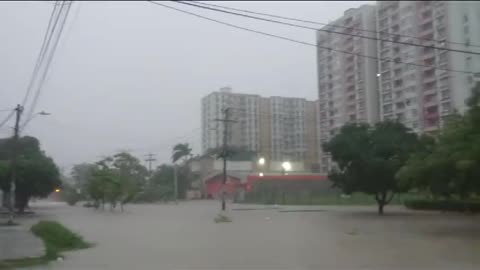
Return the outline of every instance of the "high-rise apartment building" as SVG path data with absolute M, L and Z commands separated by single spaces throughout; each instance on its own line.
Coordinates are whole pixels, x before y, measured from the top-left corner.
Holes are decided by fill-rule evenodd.
M 229 107 L 231 112 L 230 119 L 237 121 L 229 125 L 228 144 L 243 147 L 256 152 L 261 156 L 271 161 L 303 161 L 308 168 L 318 167 L 318 161 L 317 114 L 317 103 L 301 98 L 273 97 L 266 98 L 255 95 L 232 93 L 231 88 L 223 88 L 218 92 L 213 92 L 202 99 L 202 147 L 204 153 L 209 149 L 222 147 L 223 129 L 223 123 L 214 120 L 224 118 L 223 109 Z
M 375 59 L 362 57 L 354 54 L 375 56 L 377 44 L 375 40 L 352 36 L 357 35 L 375 37 L 376 28 L 375 17 L 375 6 L 363 5 L 363 6 L 345 11 L 344 15 L 330 24 L 317 31 L 317 43 L 318 47 L 317 56 L 318 75 L 319 111 L 318 119 L 319 131 L 319 144 L 318 151 L 320 151 L 322 171 L 327 171 L 330 167 L 328 154 L 322 153 L 320 145 L 330 140 L 346 122 L 362 122 L 373 123 L 379 120 L 377 81 L 377 64 Z M 349 35 L 333 33 L 327 31 L 341 32 Z M 335 51 L 327 48 L 333 48 L 347 53 Z M 373 32 L 364 32 L 360 30 L 368 30 Z
M 255 95 L 233 93 L 230 87 L 223 87 L 220 91 L 211 93 L 202 99 L 202 151 L 205 152 L 209 149 L 220 148 L 223 144 L 223 139 L 224 127 L 223 123 L 216 120 L 225 118 L 224 112 L 224 108 L 230 108 L 229 119 L 238 121 L 234 124 L 229 123 L 227 143 L 233 146 L 241 146 L 252 151 L 257 151 L 259 148 L 259 130 L 260 124 L 259 113 L 261 96 Z
M 380 116 L 382 120 L 395 119 L 400 121 L 417 132 L 428 132 L 436 130 L 442 126 L 444 117 L 456 110 L 461 113 L 465 111 L 465 102 L 476 79 L 480 79 L 480 56 L 425 47 L 418 47 L 384 41 L 378 41 L 378 57 L 382 59 L 378 63 L 380 102 Z M 480 52 L 480 31 L 480 3 L 471 1 L 380 1 L 377 8 L 377 26 L 378 38 L 443 48 Z M 447 70 L 457 70 L 471 72 L 478 74 L 466 74 Z M 430 67 L 409 65 L 404 63 L 414 63 Z
M 322 154 L 320 144 L 328 141 L 346 122 L 357 121 L 372 123 L 381 120 L 398 120 L 418 133 L 435 131 L 442 126 L 444 117 L 455 111 L 462 113 L 466 110 L 465 100 L 469 97 L 471 89 L 480 78 L 480 56 L 471 54 L 431 48 L 427 46 L 476 52 L 480 52 L 480 3 L 473 1 L 379 1 L 376 6 L 365 5 L 358 8 L 345 11 L 345 15 L 320 30 L 340 32 L 354 36 L 317 31 L 318 63 L 319 112 L 318 119 L 319 149 L 322 171 L 327 171 L 330 167 L 328 152 Z M 381 39 L 376 41 L 358 36 L 365 36 Z M 412 46 L 404 43 L 411 43 L 424 46 Z M 328 48 L 344 51 L 337 52 Z
M 273 96 L 269 98 L 270 116 L 270 138 L 271 144 L 270 149 L 261 149 L 274 160 L 283 160 L 302 161 L 310 158 L 311 152 L 315 152 L 316 144 L 310 145 L 313 149 L 309 149 L 309 143 L 313 143 L 310 137 L 315 136 L 316 118 L 311 117 L 316 113 L 315 106 L 315 102 L 309 101 L 302 98 L 290 98 Z

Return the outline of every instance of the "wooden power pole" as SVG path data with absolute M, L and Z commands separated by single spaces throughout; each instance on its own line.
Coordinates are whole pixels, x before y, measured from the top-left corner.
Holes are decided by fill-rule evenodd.
M 17 161 L 18 151 L 19 129 L 19 125 L 23 108 L 19 103 L 15 109 L 16 113 L 16 119 L 14 128 L 14 132 L 12 144 L 11 172 L 10 191 L 9 219 L 8 222 L 9 225 L 14 225 L 15 197 L 16 182 L 17 172 Z
M 220 119 L 215 119 L 215 121 L 219 121 L 223 123 L 223 139 L 222 152 L 221 156 L 223 160 L 223 175 L 222 186 L 221 193 L 222 191 L 221 197 L 222 201 L 221 202 L 221 210 L 224 211 L 226 210 L 226 193 L 225 188 L 227 180 L 227 168 L 228 146 L 228 139 L 227 141 L 228 133 L 228 124 L 236 122 L 235 120 L 231 120 L 230 117 L 230 112 L 231 108 L 223 108 L 224 118 Z

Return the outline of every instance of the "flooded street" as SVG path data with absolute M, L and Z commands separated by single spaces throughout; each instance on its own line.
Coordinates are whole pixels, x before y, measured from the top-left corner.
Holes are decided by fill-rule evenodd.
M 266 206 L 230 205 L 233 223 L 214 223 L 213 219 L 218 212 L 219 204 L 213 201 L 185 202 L 178 205 L 127 205 L 125 213 L 104 211 L 61 205 L 41 207 L 45 219 L 56 219 L 83 236 L 86 240 L 96 244 L 94 248 L 66 253 L 65 261 L 51 263 L 38 269 L 68 269 L 72 270 L 101 269 L 129 270 L 134 269 L 425 269 L 478 269 L 480 265 L 479 253 L 480 249 L 480 217 L 431 213 L 408 212 L 394 206 L 386 208 L 387 215 L 383 217 L 376 216 L 374 207 L 304 207 L 296 206 L 260 210 Z M 238 208 L 249 208 L 240 212 Z M 301 209 L 310 211 L 293 211 Z

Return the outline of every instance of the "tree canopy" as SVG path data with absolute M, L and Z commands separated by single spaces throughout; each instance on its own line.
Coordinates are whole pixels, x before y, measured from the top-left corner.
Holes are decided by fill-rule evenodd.
M 427 151 L 416 151 L 402 168 L 397 172 L 397 178 L 408 185 L 414 186 L 421 190 L 428 191 L 436 197 L 450 198 L 452 196 L 456 196 L 462 199 L 468 199 L 472 194 L 480 192 L 480 104 L 480 82 L 472 91 L 472 95 L 467 101 L 468 109 L 464 115 L 456 114 L 450 116 L 446 121 L 446 125 L 436 138 L 436 142 L 425 149 Z
M 229 145 L 231 146 L 227 146 L 226 152 L 227 160 L 234 161 L 251 161 L 257 158 L 257 153 L 258 152 L 249 150 L 245 147 L 243 146 L 239 146 Z M 223 148 L 224 147 L 219 147 L 217 148 L 212 148 L 207 150 L 205 155 L 203 156 L 212 156 L 216 158 L 222 158 L 224 153 Z
M 348 194 L 358 191 L 374 195 L 378 205 L 379 214 L 383 214 L 384 205 L 388 204 L 396 193 L 406 189 L 399 184 L 395 176 L 396 172 L 405 162 L 408 158 L 410 153 L 418 144 L 418 137 L 401 123 L 390 121 L 376 123 L 373 127 L 364 123 L 354 123 L 343 126 L 338 134 L 332 138 L 329 142 L 323 145 L 324 151 L 329 152 L 335 165 L 329 174 L 329 177 L 336 187 L 341 189 Z
M 30 197 L 46 197 L 57 188 L 61 186 L 60 175 L 59 171 L 53 160 L 49 157 L 41 150 L 39 141 L 33 137 L 26 136 L 18 139 L 18 155 L 16 185 L 15 196 L 16 200 L 15 204 L 19 211 L 23 211 L 28 204 Z M 5 139 L 0 141 L 0 187 L 5 194 L 9 194 L 10 189 L 11 173 L 12 169 L 10 160 L 13 147 L 13 139 Z
M 72 171 L 72 175 L 76 183 L 80 183 L 83 187 L 83 189 L 89 199 L 91 199 L 96 207 L 103 206 L 108 202 L 113 210 L 118 203 L 123 211 L 123 205 L 133 200 L 138 194 L 144 190 L 147 182 L 148 170 L 141 164 L 139 159 L 128 153 L 124 152 L 120 152 L 112 156 L 107 157 L 93 164 L 80 164 L 73 167 Z
M 176 144 L 173 148 L 172 158 L 172 162 L 174 163 L 183 158 L 184 159 L 190 158 L 192 155 L 192 149 L 189 145 L 188 143 L 178 143 L 180 144 Z

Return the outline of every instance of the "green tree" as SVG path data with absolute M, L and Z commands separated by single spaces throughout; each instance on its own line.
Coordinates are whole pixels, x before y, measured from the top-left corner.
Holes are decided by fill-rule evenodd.
M 472 95 L 467 101 L 468 109 L 464 115 L 454 114 L 447 119 L 445 128 L 439 134 L 433 147 L 427 147 L 428 151 L 418 151 L 412 155 L 408 161 L 397 174 L 397 178 L 403 182 L 429 192 L 436 197 L 450 198 L 453 194 L 462 199 L 466 199 L 475 193 L 480 193 L 480 105 L 480 82 L 472 90 Z
M 82 164 L 77 164 L 72 167 L 71 172 L 71 176 L 73 180 L 74 184 L 73 188 L 78 189 L 80 190 L 81 194 L 85 194 L 86 190 L 86 186 L 88 181 L 93 175 L 97 167 L 95 164 L 85 163 L 80 163 Z
M 396 172 L 405 162 L 408 158 L 410 153 L 418 144 L 418 137 L 403 125 L 397 122 L 386 121 L 377 123 L 374 127 L 367 124 L 348 124 L 342 127 L 339 133 L 323 146 L 324 151 L 329 152 L 335 164 L 334 168 L 329 174 L 329 178 L 333 182 L 335 187 L 342 189 L 345 193 L 349 194 L 353 192 L 363 192 L 373 195 L 378 205 L 378 213 L 383 214 L 384 206 L 390 202 L 395 194 L 404 190 L 407 188 L 401 186 L 395 177 Z
M 26 136 L 18 139 L 18 154 L 17 171 L 15 195 L 15 206 L 21 213 L 26 208 L 31 197 L 47 197 L 52 191 L 61 186 L 60 175 L 59 171 L 53 160 L 45 155 L 45 153 L 41 150 L 39 141 L 33 137 Z M 5 139 L 0 142 L 0 186 L 5 194 L 9 194 L 11 175 L 11 170 L 10 157 L 13 145 L 12 139 Z
M 93 201 L 95 206 L 104 208 L 105 203 L 109 203 L 113 210 L 118 203 L 123 211 L 124 204 L 132 201 L 146 186 L 146 179 L 148 175 L 147 169 L 141 164 L 139 159 L 126 152 L 121 152 L 112 156 L 99 161 L 95 164 L 95 168 L 88 178 L 86 188 L 87 194 Z
M 249 150 L 245 147 L 241 146 L 227 146 L 226 152 L 227 158 L 228 160 L 235 161 L 251 161 L 257 158 L 257 153 L 258 152 Z M 209 149 L 207 150 L 205 155 L 202 156 L 206 157 L 204 156 L 209 156 L 217 158 L 222 158 L 223 154 L 223 147 L 217 147 L 219 148 L 215 148 Z
M 173 190 L 174 170 L 173 166 L 164 164 L 162 164 L 156 168 L 151 177 L 149 183 L 148 188 L 145 189 L 143 193 L 139 196 L 138 200 L 147 202 L 164 201 L 173 199 Z

